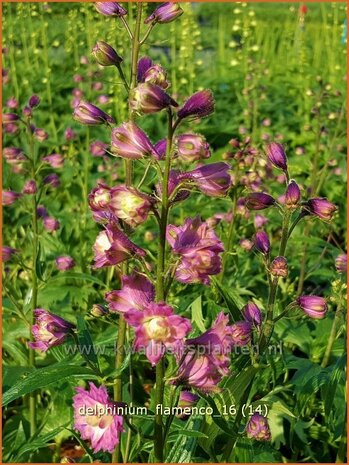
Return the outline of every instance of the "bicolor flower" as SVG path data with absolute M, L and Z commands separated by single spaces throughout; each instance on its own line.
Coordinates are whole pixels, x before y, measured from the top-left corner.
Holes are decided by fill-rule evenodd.
M 138 351 L 145 351 L 145 354 L 153 366 L 157 364 L 163 356 L 167 349 L 173 349 L 182 343 L 185 336 L 191 331 L 192 327 L 189 320 L 173 313 L 173 308 L 162 302 L 157 303 L 151 302 L 143 311 L 132 309 L 127 311 L 124 315 L 125 319 L 129 325 L 135 328 L 135 337 L 134 348 Z
M 288 264 L 286 258 L 282 256 L 279 256 L 274 259 L 270 265 L 270 272 L 273 276 L 280 277 L 287 277 L 288 275 Z
M 182 134 L 177 136 L 175 140 L 175 150 L 181 160 L 188 162 L 192 162 L 211 157 L 210 147 L 203 135 L 197 134 Z
M 31 194 L 35 194 L 37 191 L 37 186 L 35 180 L 28 180 L 23 187 L 22 192 L 24 194 L 30 195 Z
M 56 258 L 55 261 L 57 268 L 61 271 L 66 271 L 73 268 L 75 266 L 75 262 L 73 258 L 69 256 L 60 256 Z
M 96 387 L 91 381 L 89 384 L 89 390 L 86 390 L 81 387 L 76 387 L 77 394 L 73 397 L 74 417 L 74 429 L 79 432 L 83 440 L 89 440 L 92 448 L 95 453 L 102 451 L 112 453 L 117 445 L 120 441 L 120 434 L 124 431 L 123 424 L 123 417 L 118 415 L 113 415 L 113 408 L 116 404 L 110 400 L 105 386 Z M 87 409 L 101 413 L 92 415 L 86 413 Z
M 271 441 L 271 435 L 269 426 L 267 418 L 255 412 L 251 417 L 246 427 L 246 433 L 249 438 L 258 440 L 259 441 Z
M 111 151 L 112 153 L 123 158 L 130 159 L 139 159 L 148 156 L 153 156 L 157 159 L 157 153 L 145 132 L 132 122 L 127 122 L 112 130 Z
M 148 215 L 153 204 L 153 199 L 149 196 L 142 193 L 135 188 L 123 186 L 113 187 L 110 191 L 110 197 L 109 208 L 114 213 L 117 218 L 122 220 L 133 228 L 144 222 L 148 217 Z
M 9 190 L 5 190 L 3 191 L 2 192 L 2 205 L 5 206 L 11 205 L 17 201 L 17 200 L 23 195 L 14 191 Z
M 243 307 L 242 312 L 245 320 L 257 326 L 260 326 L 262 322 L 262 316 L 261 312 L 259 308 L 254 302 L 250 301 Z
M 336 258 L 335 263 L 336 270 L 340 273 L 347 273 L 347 254 L 341 254 Z
M 32 349 L 34 349 L 45 352 L 50 348 L 62 344 L 65 340 L 67 336 L 75 326 L 62 318 L 41 308 L 34 309 L 35 323 L 32 327 L 32 333 L 36 342 L 28 342 L 28 346 Z
M 119 3 L 115 2 L 96 2 L 95 5 L 96 8 L 99 13 L 106 16 L 114 16 L 119 17 L 123 16 L 127 14 L 127 12 Z
M 265 231 L 259 231 L 255 234 L 254 243 L 255 249 L 266 256 L 269 253 L 270 249 L 270 241 L 268 235 Z
M 204 90 L 195 93 L 190 97 L 178 111 L 177 116 L 181 119 L 190 117 L 190 118 L 194 119 L 206 117 L 214 112 L 214 100 L 212 92 L 209 90 Z
M 120 230 L 116 224 L 111 223 L 106 226 L 105 230 L 101 231 L 98 235 L 93 247 L 94 253 L 95 268 L 99 268 L 103 267 L 116 265 L 130 258 L 135 255 L 145 256 L 146 252 L 129 240 L 127 236 Z
M 162 4 L 156 8 L 154 12 L 148 17 L 144 21 L 145 24 L 152 23 L 157 23 L 161 24 L 168 23 L 173 21 L 183 14 L 183 10 L 178 3 L 168 2 Z
M 74 108 L 73 117 L 75 120 L 82 124 L 89 125 L 99 125 L 111 123 L 114 123 L 114 119 L 99 108 L 92 104 L 84 101 L 80 101 L 76 107 Z
M 244 346 L 250 343 L 251 342 L 252 332 L 252 323 L 249 321 L 238 321 L 231 326 L 231 332 L 232 344 L 237 347 Z
M 103 66 L 118 66 L 124 60 L 118 54 L 112 46 L 105 42 L 100 40 L 95 45 L 93 48 L 92 53 L 98 63 Z
M 249 194 L 245 199 L 245 206 L 250 210 L 260 210 L 268 208 L 275 205 L 275 201 L 276 202 L 274 198 L 268 194 L 261 192 L 256 192 Z
M 183 179 L 188 179 L 196 185 L 200 191 L 209 196 L 216 197 L 222 197 L 226 195 L 231 186 L 232 182 L 231 177 L 229 173 L 230 167 L 227 163 L 221 162 L 220 162 L 202 166 L 191 171 L 185 173 L 180 177 Z
M 142 82 L 146 82 L 157 85 L 158 86 L 164 89 L 167 89 L 170 85 L 170 83 L 167 78 L 167 72 L 162 66 L 158 64 L 153 64 L 155 65 L 150 66 L 144 73 Z
M 268 144 L 266 148 L 266 151 L 268 158 L 273 165 L 278 168 L 282 169 L 283 171 L 287 171 L 287 160 L 285 152 L 283 146 L 279 143 L 273 142 L 269 144 Z
M 105 298 L 109 305 L 110 311 L 115 312 L 125 313 L 132 309 L 135 309 L 143 312 L 147 307 L 155 298 L 155 290 L 153 284 L 144 276 L 138 273 L 134 273 L 129 276 L 124 276 L 121 278 L 122 284 L 121 290 L 106 292 Z
M 62 168 L 64 165 L 64 159 L 63 155 L 57 153 L 53 153 L 44 157 L 43 158 L 42 160 L 49 165 L 54 168 Z
M 305 211 L 309 214 L 316 216 L 321 219 L 326 221 L 330 221 L 333 217 L 334 214 L 337 210 L 337 206 L 330 202 L 325 198 L 314 198 L 308 200 L 303 207 Z
M 297 183 L 293 180 L 291 180 L 286 190 L 285 196 L 285 200 L 284 202 L 287 208 L 294 209 L 295 207 L 296 209 L 299 204 L 301 198 L 301 194 L 300 189 Z
M 171 106 L 177 107 L 178 105 L 162 88 L 157 85 L 149 83 L 141 83 L 131 91 L 129 100 L 130 108 L 135 112 L 141 115 L 155 113 L 160 111 Z
M 321 319 L 325 316 L 327 311 L 327 307 L 326 300 L 319 296 L 307 296 L 303 295 L 298 298 L 295 303 L 311 318 L 316 319 Z

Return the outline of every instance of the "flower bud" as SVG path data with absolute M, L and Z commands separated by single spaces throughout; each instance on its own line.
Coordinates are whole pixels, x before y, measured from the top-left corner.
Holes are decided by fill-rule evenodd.
M 181 119 L 185 118 L 190 117 L 194 119 L 198 118 L 202 118 L 208 116 L 214 112 L 214 100 L 212 92 L 209 90 L 204 90 L 195 93 L 190 97 L 178 111 L 177 116 Z
M 247 196 L 245 200 L 245 205 L 248 209 L 253 210 L 260 210 L 268 208 L 274 205 L 276 201 L 273 197 L 268 194 L 261 192 L 259 193 L 252 193 Z
M 160 160 L 164 159 L 166 153 L 167 147 L 167 139 L 165 138 L 157 142 L 154 146 L 155 149 L 157 154 L 157 159 Z
M 32 95 L 29 100 L 29 107 L 33 109 L 34 108 L 35 108 L 39 105 L 40 101 L 40 97 L 36 95 Z
M 190 162 L 196 161 L 202 159 L 209 158 L 211 155 L 209 144 L 207 143 L 205 139 L 202 135 L 194 134 L 184 134 L 177 136 L 175 141 L 176 147 L 176 151 L 181 159 L 185 161 Z
M 13 97 L 11 97 L 7 100 L 6 105 L 9 109 L 14 109 L 18 108 L 18 104 L 19 106 L 17 99 Z
M 69 127 L 65 129 L 64 136 L 67 141 L 71 141 L 71 140 L 75 139 L 76 135 L 75 131 L 71 128 Z
M 188 391 L 181 391 L 178 402 L 178 407 L 184 409 L 187 411 L 196 405 L 200 398 L 199 396 L 195 394 Z M 183 419 L 187 419 L 190 415 L 190 413 L 186 414 L 178 414 L 177 417 Z
M 139 114 L 148 114 L 155 113 L 171 106 L 177 107 L 178 105 L 162 88 L 156 85 L 148 83 L 141 83 L 135 88 L 131 91 L 129 101 L 130 106 L 133 111 Z
M 157 23 L 161 24 L 168 23 L 173 21 L 183 14 L 182 8 L 176 3 L 170 2 L 159 5 L 155 10 L 149 17 L 145 19 L 144 23 L 147 24 L 151 22 L 154 24 Z
M 103 141 L 96 140 L 90 144 L 90 152 L 92 156 L 97 157 L 102 157 L 105 155 L 108 148 L 108 144 L 101 142 Z
M 270 243 L 269 238 L 267 233 L 263 231 L 259 231 L 255 234 L 254 245 L 257 251 L 261 252 L 262 254 L 266 255 L 269 253 L 270 249 Z
M 239 241 L 240 246 L 245 250 L 248 251 L 252 250 L 254 244 L 251 240 L 244 238 Z
M 110 123 L 114 123 L 114 119 L 107 114 L 103 111 L 94 105 L 88 102 L 80 101 L 78 105 L 75 108 L 73 114 L 73 118 L 77 121 L 82 124 L 91 125 L 98 125 Z
M 254 439 L 258 441 L 271 441 L 271 435 L 269 425 L 266 417 L 265 417 L 256 413 L 251 416 L 251 417 L 246 427 L 246 433 L 248 438 Z
M 334 204 L 330 202 L 325 198 L 314 198 L 308 200 L 304 206 L 305 211 L 312 215 L 316 216 L 321 219 L 328 221 L 330 221 L 337 210 L 337 208 Z
M 170 82 L 167 79 L 167 74 L 166 70 L 160 65 L 156 64 L 147 69 L 144 74 L 143 78 L 143 82 L 147 82 L 153 84 L 154 84 L 164 89 L 166 89 L 170 86 Z
M 135 189 L 124 186 L 118 186 L 110 190 L 110 198 L 109 207 L 116 217 L 122 220 L 133 228 L 146 221 L 153 202 L 151 198 Z
M 2 124 L 4 125 L 9 124 L 15 122 L 19 120 L 19 116 L 17 114 L 11 113 L 3 113 L 2 116 Z
M 245 319 L 245 320 L 257 326 L 260 326 L 262 321 L 262 317 L 261 312 L 259 308 L 254 302 L 250 301 L 243 307 L 242 312 Z
M 25 106 L 22 111 L 23 116 L 27 118 L 31 118 L 32 116 L 32 110 L 29 106 Z
M 310 317 L 316 319 L 322 319 L 325 315 L 327 311 L 327 306 L 326 301 L 324 298 L 317 296 L 303 296 L 298 297 L 295 303 Z
M 25 194 L 35 194 L 37 191 L 37 186 L 35 181 L 33 180 L 28 180 L 25 184 L 22 190 L 22 193 Z
M 267 218 L 262 215 L 257 214 L 254 219 L 254 225 L 256 229 L 262 228 L 265 224 L 269 222 L 268 218 Z
M 144 82 L 146 71 L 153 66 L 153 62 L 150 57 L 145 56 L 145 57 L 140 58 L 137 65 L 137 82 L 139 83 Z
M 39 205 L 37 208 L 37 216 L 40 218 L 44 218 L 48 216 L 48 213 L 46 209 L 43 205 Z
M 283 171 L 287 171 L 287 160 L 285 152 L 283 146 L 280 144 L 275 142 L 271 142 L 273 143 L 268 144 L 266 148 L 267 155 L 270 161 L 274 166 L 283 170 Z
M 40 142 L 43 142 L 48 139 L 48 133 L 43 129 L 39 128 L 35 128 L 34 131 L 33 135 L 36 140 Z
M 9 190 L 5 190 L 3 191 L 2 192 L 2 205 L 5 206 L 11 205 L 17 201 L 21 196 L 22 194 Z
M 11 165 L 19 165 L 27 160 L 27 159 L 22 150 L 22 149 L 14 147 L 7 147 L 3 148 L 3 154 L 5 161 Z
M 43 161 L 48 164 L 53 168 L 62 168 L 64 165 L 64 159 L 62 155 L 57 153 L 54 153 L 47 156 L 43 157 Z
M 285 195 L 285 203 L 286 207 L 292 209 L 297 207 L 299 203 L 301 198 L 301 194 L 300 189 L 297 183 L 293 180 L 291 180 L 287 188 Z
M 66 271 L 71 269 L 74 268 L 75 264 L 75 262 L 73 258 L 69 256 L 60 256 L 55 259 L 55 262 L 58 270 L 62 271 Z
M 156 157 L 156 152 L 147 135 L 133 122 L 122 123 L 120 127 L 113 129 L 112 133 L 111 150 L 112 153 L 123 158 L 130 159 L 139 159 L 148 156 L 152 156 Z
M 237 347 L 238 346 L 242 346 L 246 345 L 250 343 L 251 339 L 252 326 L 250 322 L 246 321 L 239 321 L 237 322 L 231 326 L 231 337 L 233 346 Z
M 230 167 L 227 163 L 219 162 L 200 167 L 196 169 L 181 175 L 181 179 L 187 179 L 192 182 L 198 187 L 200 191 L 209 196 L 216 197 L 221 197 L 226 195 L 231 186 L 231 177 L 229 173 Z
M 53 173 L 52 173 L 48 175 L 43 179 L 43 184 L 49 186 L 53 188 L 58 188 L 60 185 L 60 180 L 57 174 Z
M 119 3 L 115 2 L 96 2 L 95 5 L 96 8 L 99 13 L 106 16 L 114 16 L 119 17 L 123 16 L 127 14 L 127 12 Z
M 110 45 L 103 41 L 97 41 L 97 42 L 92 51 L 92 53 L 98 63 L 103 66 L 116 66 L 120 64 L 123 60 L 117 53 Z
M 48 217 L 44 217 L 44 226 L 45 230 L 49 232 L 53 232 L 59 229 L 60 228 L 60 224 L 58 220 L 53 217 L 52 217 L 46 216 Z
M 277 256 L 272 262 L 270 266 L 270 272 L 273 276 L 280 277 L 287 277 L 288 275 L 288 264 L 286 258 L 281 256 Z
M 2 260 L 3 262 L 7 262 L 11 260 L 12 256 L 16 254 L 18 251 L 15 249 L 8 246 L 3 246 L 2 249 Z
M 108 314 L 108 309 L 107 309 L 103 306 L 98 304 L 94 304 L 92 307 L 91 312 L 92 315 L 97 318 L 104 316 Z
M 335 261 L 335 265 L 337 272 L 342 273 L 347 273 L 347 254 L 342 254 L 338 256 Z

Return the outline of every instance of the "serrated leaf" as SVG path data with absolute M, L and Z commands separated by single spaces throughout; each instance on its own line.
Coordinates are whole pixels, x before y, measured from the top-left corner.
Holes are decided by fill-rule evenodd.
M 239 310 L 243 307 L 244 303 L 237 293 L 232 289 L 230 289 L 221 284 L 218 278 L 213 277 L 212 282 L 216 287 L 219 293 L 225 302 L 231 314 L 232 318 L 234 322 L 243 320 L 242 312 Z
M 194 300 L 190 306 L 192 314 L 192 320 L 196 325 L 200 331 L 204 332 L 207 330 L 206 329 L 202 312 L 202 296 L 200 295 Z

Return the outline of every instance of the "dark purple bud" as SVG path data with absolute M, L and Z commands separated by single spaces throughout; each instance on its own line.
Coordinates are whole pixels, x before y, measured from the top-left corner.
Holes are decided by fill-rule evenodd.
M 19 120 L 19 116 L 13 113 L 3 113 L 2 116 L 2 124 L 7 125 L 5 124 L 9 124 L 15 122 Z
M 137 69 L 137 82 L 140 83 L 145 82 L 144 80 L 147 70 L 153 66 L 153 62 L 149 57 L 145 56 L 146 57 L 142 57 L 138 62 Z
M 35 194 L 37 191 L 37 186 L 35 180 L 28 180 L 25 184 L 22 191 L 24 195 L 25 194 Z
M 156 10 L 143 22 L 146 24 L 151 23 L 149 22 L 162 24 L 164 23 L 168 23 L 173 21 L 183 14 L 182 8 L 176 3 L 170 2 L 162 4 L 156 8 Z
M 171 106 L 177 107 L 178 105 L 162 88 L 156 85 L 148 83 L 141 83 L 135 88 L 131 91 L 129 101 L 130 106 L 133 111 L 139 114 L 148 114 L 158 112 L 162 110 Z
M 31 108 L 35 108 L 39 105 L 40 101 L 40 97 L 37 95 L 32 95 L 29 100 L 29 107 Z
M 31 118 L 32 116 L 32 110 L 29 106 L 25 106 L 22 111 L 24 117 L 27 118 Z
M 273 276 L 280 277 L 287 277 L 288 275 L 288 264 L 286 258 L 281 256 L 277 256 L 272 262 L 270 266 L 270 272 Z
M 97 41 L 97 42 L 92 51 L 92 53 L 99 64 L 103 66 L 116 66 L 120 64 L 123 60 L 117 53 L 114 48 L 110 46 L 110 45 L 103 41 Z
M 328 221 L 332 219 L 334 214 L 337 210 L 337 208 L 334 204 L 330 202 L 325 198 L 314 198 L 307 201 L 304 206 L 304 210 L 310 214 L 316 216 L 321 219 Z
M 254 302 L 250 301 L 243 307 L 242 312 L 245 319 L 245 320 L 256 325 L 256 326 L 260 326 L 262 321 L 262 316 L 261 312 L 259 308 Z
M 156 158 L 160 160 L 164 158 L 166 153 L 167 143 L 166 137 L 157 142 L 154 147 L 156 152 L 159 155 Z
M 84 101 L 80 101 L 78 105 L 74 108 L 73 117 L 74 119 L 82 124 L 89 125 L 98 125 L 110 123 L 114 123 L 114 119 L 107 114 L 103 111 L 94 105 L 90 103 Z
M 321 297 L 317 296 L 299 296 L 295 303 L 310 317 L 316 319 L 320 319 L 324 317 L 327 311 L 327 305 L 325 299 Z
M 269 143 L 266 148 L 266 152 L 269 159 L 274 166 L 281 169 L 285 171 L 287 171 L 287 160 L 285 152 L 283 147 L 281 144 L 275 142 Z
M 285 195 L 285 202 L 284 202 L 287 208 L 292 208 L 290 209 L 297 208 L 301 198 L 301 194 L 300 189 L 297 183 L 293 180 L 291 180 L 287 188 Z
M 260 231 L 256 233 L 254 241 L 254 245 L 256 249 L 257 250 L 263 254 L 266 255 L 269 253 L 270 249 L 270 243 L 269 238 L 266 232 L 262 231 Z
M 182 119 L 188 117 L 190 117 L 194 119 L 198 118 L 202 118 L 208 116 L 214 112 L 214 100 L 212 92 L 209 90 L 204 90 L 195 93 L 189 98 L 179 110 L 177 114 L 178 118 Z
M 276 202 L 274 198 L 268 194 L 264 193 L 260 192 L 262 193 L 252 193 L 247 196 L 245 200 L 245 205 L 248 209 L 253 210 L 260 210 L 271 207 L 271 206 L 275 205 L 275 201 Z
M 59 271 L 66 271 L 73 268 L 75 266 L 75 262 L 73 258 L 69 256 L 60 256 L 55 259 L 55 261 L 56 265 Z
M 115 16 L 119 17 L 123 16 L 127 14 L 127 12 L 119 3 L 115 2 L 96 2 L 95 5 L 96 8 L 99 13 L 106 16 Z
M 48 213 L 46 209 L 43 205 L 39 205 L 37 208 L 37 215 L 38 217 L 43 219 L 47 217 L 48 215 Z
M 43 184 L 49 186 L 53 188 L 58 188 L 60 185 L 60 180 L 57 174 L 53 173 L 48 175 L 43 179 Z
M 347 254 L 342 254 L 338 256 L 335 261 L 335 265 L 337 272 L 342 273 L 347 273 Z

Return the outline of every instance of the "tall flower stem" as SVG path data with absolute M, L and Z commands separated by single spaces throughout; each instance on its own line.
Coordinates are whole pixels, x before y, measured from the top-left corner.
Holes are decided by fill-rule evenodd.
M 37 204 L 36 194 L 32 194 L 32 199 L 32 254 L 32 271 L 31 275 L 32 287 L 31 310 L 30 321 L 31 327 L 34 323 L 34 311 L 37 307 L 38 285 L 38 280 L 36 271 L 36 267 L 38 256 L 38 227 Z M 29 415 L 30 431 L 32 436 L 36 431 L 36 391 L 29 393 Z M 36 170 L 36 162 L 34 150 L 34 142 L 30 126 L 28 122 L 27 127 L 27 132 L 28 136 L 30 157 L 31 163 L 32 179 L 35 180 Z M 35 367 L 35 351 L 29 347 L 29 367 Z M 32 334 L 30 334 L 30 340 L 34 340 Z
M 236 192 L 234 192 L 234 196 L 232 200 L 232 211 L 231 209 L 232 217 L 230 224 L 229 222 L 229 227 L 226 241 L 225 246 L 225 251 L 223 256 L 222 265 L 221 279 L 223 279 L 227 264 L 228 258 L 229 258 L 229 254 L 231 250 L 231 246 L 233 238 L 235 227 L 236 214 L 237 202 L 237 197 Z
M 162 183 L 162 193 L 161 210 L 159 222 L 159 241 L 157 267 L 156 296 L 157 301 L 163 301 L 165 298 L 165 264 L 166 242 L 166 233 L 168 218 L 169 207 L 168 188 L 169 175 L 171 166 L 171 153 L 174 130 L 172 123 L 172 113 L 170 109 L 168 111 L 168 126 L 167 145 L 164 169 Z M 161 413 L 155 415 L 154 436 L 154 451 L 155 461 L 159 463 L 163 462 L 163 421 Z M 156 367 L 156 405 L 163 404 L 164 384 L 164 362 L 161 358 Z
M 328 364 L 330 359 L 332 348 L 337 336 L 337 330 L 340 323 L 342 312 L 342 301 L 340 300 L 337 307 L 334 318 L 329 338 L 323 359 L 321 365 L 322 368 L 325 368 Z
M 130 38 L 132 44 L 131 55 L 131 79 L 130 86 L 124 86 L 128 92 L 128 97 L 132 90 L 137 84 L 137 68 L 140 46 L 140 33 L 143 3 L 137 3 L 137 14 L 135 28 L 133 34 L 130 31 L 126 22 L 124 23 Z M 115 368 L 119 370 L 125 358 L 125 350 L 124 350 L 126 335 L 126 323 L 123 315 L 120 315 L 118 329 L 117 348 L 117 352 L 115 360 Z M 114 399 L 117 403 L 122 401 L 122 382 L 121 375 L 118 375 L 115 380 L 114 391 Z M 132 185 L 132 160 L 125 160 L 125 183 L 128 187 Z M 118 444 L 113 452 L 112 459 L 112 463 L 120 463 L 120 449 Z M 127 266 L 125 264 L 122 271 L 123 275 L 127 273 Z M 130 121 L 133 117 L 131 110 L 130 109 Z

